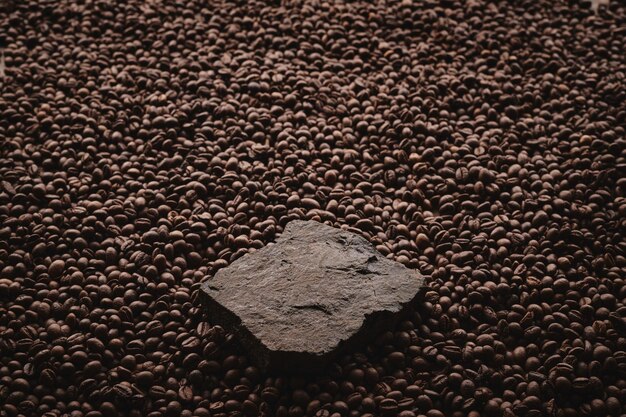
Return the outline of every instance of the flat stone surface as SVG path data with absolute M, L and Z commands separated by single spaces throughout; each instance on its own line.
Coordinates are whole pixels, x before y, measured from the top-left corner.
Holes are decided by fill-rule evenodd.
M 383 256 L 364 237 L 312 221 L 291 221 L 276 242 L 236 260 L 229 266 L 220 270 L 202 286 L 211 321 L 235 332 L 256 363 L 264 370 L 287 372 L 310 372 L 325 367 L 338 352 L 365 343 L 376 333 L 393 326 L 400 312 L 414 300 L 424 280 L 421 274 Z

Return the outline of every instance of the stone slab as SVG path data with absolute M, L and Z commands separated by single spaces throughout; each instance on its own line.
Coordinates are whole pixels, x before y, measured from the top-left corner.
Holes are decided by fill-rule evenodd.
M 402 311 L 414 301 L 424 280 L 421 274 L 383 256 L 364 237 L 313 221 L 295 221 L 289 223 L 277 241 L 253 253 L 245 255 L 219 271 L 201 287 L 211 321 L 235 333 L 252 358 L 263 370 L 282 372 L 315 372 L 327 366 L 340 352 L 368 342 L 375 334 L 392 326 Z

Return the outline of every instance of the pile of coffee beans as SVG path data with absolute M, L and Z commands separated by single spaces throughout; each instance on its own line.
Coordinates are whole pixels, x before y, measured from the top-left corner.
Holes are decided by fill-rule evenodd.
M 0 332 L 0 416 L 138 417 L 279 416 L 522 417 L 625 416 L 626 400 L 626 3 L 617 0 L 595 11 L 575 0 L 458 1 L 454 0 L 351 1 L 36 0 L 3 2 L 0 6 Z M 223 328 L 209 325 L 198 299 L 198 286 L 220 268 L 275 239 L 291 219 L 313 219 L 362 234 L 384 254 L 428 275 L 428 289 L 407 319 L 315 376 L 262 375 Z

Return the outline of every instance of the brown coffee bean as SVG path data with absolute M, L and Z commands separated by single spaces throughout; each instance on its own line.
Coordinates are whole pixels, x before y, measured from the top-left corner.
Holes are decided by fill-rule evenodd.
M 65 262 L 62 260 L 54 260 L 50 265 L 48 269 L 48 273 L 49 273 L 51 277 L 55 278 L 61 275 L 65 267 Z
M 152 372 L 146 371 L 142 371 L 135 374 L 134 379 L 137 385 L 144 388 L 148 388 L 151 387 L 154 381 L 154 375 Z

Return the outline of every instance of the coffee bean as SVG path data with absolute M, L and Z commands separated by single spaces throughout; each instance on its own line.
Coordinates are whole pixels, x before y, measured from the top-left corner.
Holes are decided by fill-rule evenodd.
M 396 400 L 390 398 L 386 398 L 381 401 L 379 405 L 380 410 L 383 415 L 396 415 L 398 411 L 398 405 Z
M 134 377 L 134 379 L 137 385 L 141 387 L 148 388 L 153 384 L 154 380 L 154 376 L 152 372 L 146 371 L 142 371 L 137 373 Z
M 50 265 L 48 269 L 48 274 L 49 272 L 50 276 L 55 278 L 61 275 L 65 267 L 65 262 L 62 260 L 54 260 Z

